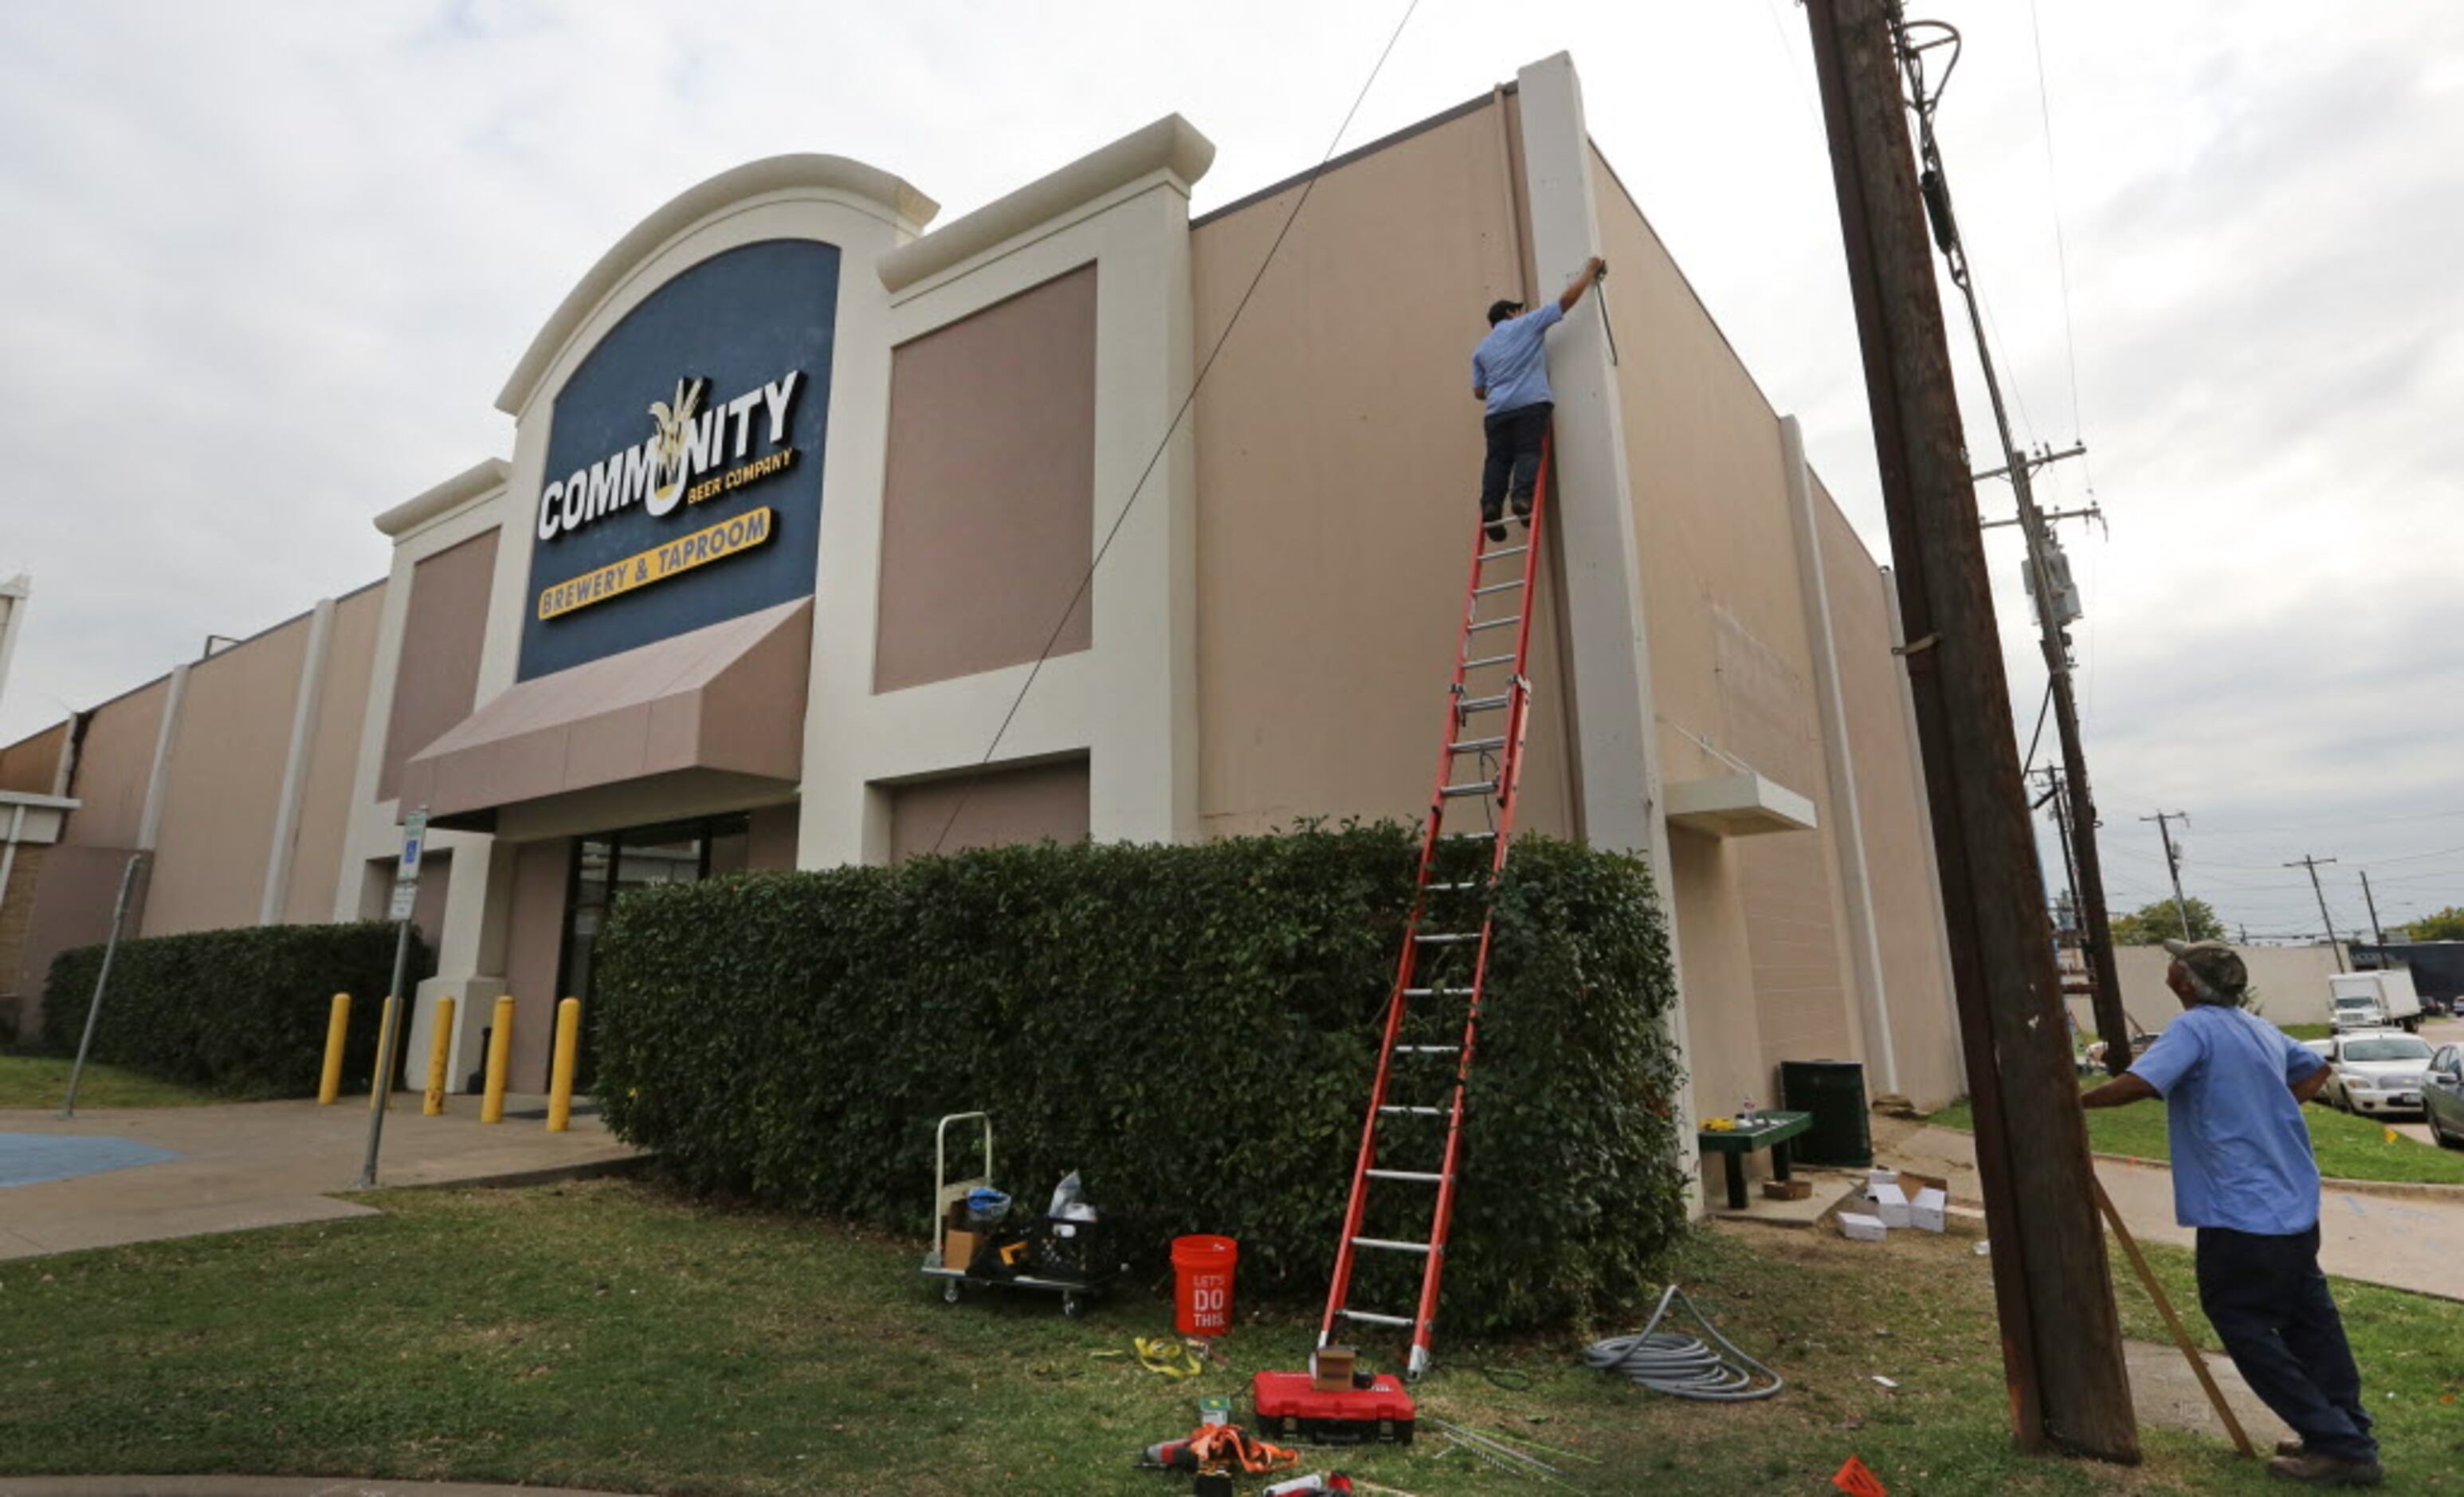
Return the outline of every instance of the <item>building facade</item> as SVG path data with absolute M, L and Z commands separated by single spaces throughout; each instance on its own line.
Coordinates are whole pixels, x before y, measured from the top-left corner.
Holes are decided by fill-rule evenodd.
M 1578 80 L 1561 55 L 1472 101 L 1331 163 L 1270 264 L 1303 178 L 1192 219 L 1187 203 L 1213 147 L 1177 116 L 1159 121 L 949 224 L 906 182 L 840 157 L 779 156 L 724 172 L 654 211 L 591 268 L 543 325 L 495 400 L 513 423 L 512 449 L 376 516 L 394 551 L 388 575 L 0 752 L 0 788 L 60 802 L 57 837 L 0 897 L 0 980 L 32 1005 L 52 953 L 101 936 L 129 853 L 151 853 L 132 928 L 146 934 L 382 914 L 407 813 L 425 804 L 434 821 L 414 916 L 438 951 L 409 1034 L 421 1054 L 439 995 L 460 997 L 452 1074 L 474 1070 L 493 998 L 516 997 L 515 1083 L 543 1084 L 553 1001 L 586 989 L 597 922 L 625 887 L 731 870 L 822 867 L 1035 837 L 1183 841 L 1285 827 L 1307 816 L 1417 816 L 1446 682 L 1483 439 L 1467 364 L 1490 300 L 1550 296 L 1596 250 L 1613 279 L 1551 336 L 1558 487 L 1539 611 L 1522 826 L 1646 854 L 1672 913 L 1696 1107 L 1771 1100 L 1781 1059 L 1859 1058 L 1874 1090 L 1937 1103 L 1962 1090 L 1947 957 L 1890 586 L 1585 131 Z

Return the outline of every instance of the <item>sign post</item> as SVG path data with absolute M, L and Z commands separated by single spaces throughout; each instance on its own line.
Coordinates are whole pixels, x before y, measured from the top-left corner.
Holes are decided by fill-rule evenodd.
M 382 1135 L 401 1029 L 407 1024 L 411 1002 L 404 988 L 407 976 L 411 918 L 429 814 L 424 804 L 407 817 L 388 916 L 399 925 L 390 994 L 398 1000 L 390 1007 L 392 1018 L 381 1030 L 373 1088 L 375 1095 L 363 1165 L 353 1189 L 375 1189 Z
M 73 1118 L 77 1090 L 95 1034 L 135 876 L 146 854 L 141 851 L 131 855 L 124 870 L 116 902 L 110 932 L 77 1056 L 72 1070 L 65 1098 L 57 1116 L 64 1120 Z

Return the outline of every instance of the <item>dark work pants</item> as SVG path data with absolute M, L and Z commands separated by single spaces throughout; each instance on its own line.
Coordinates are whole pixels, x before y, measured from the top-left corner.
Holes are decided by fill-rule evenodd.
M 2375 1461 L 2378 1452 L 2361 1393 L 2360 1378 L 2340 1317 L 2317 1261 L 2320 1234 L 2316 1225 L 2305 1233 L 2277 1236 L 2201 1226 L 2196 1232 L 2196 1273 L 2201 1304 L 2233 1362 L 2256 1395 L 2299 1435 L 2309 1451 L 2345 1460 Z
M 1543 402 L 1485 417 L 1486 449 L 1480 502 L 1483 517 L 1493 521 L 1501 517 L 1510 486 L 1515 513 L 1528 516 L 1531 506 L 1543 441 L 1554 405 Z

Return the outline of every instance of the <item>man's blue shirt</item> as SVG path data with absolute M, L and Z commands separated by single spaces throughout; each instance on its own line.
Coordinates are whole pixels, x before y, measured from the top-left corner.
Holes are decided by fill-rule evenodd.
M 1564 317 L 1556 300 L 1551 298 L 1532 311 L 1496 324 L 1477 347 L 1473 356 L 1473 386 L 1476 391 L 1485 388 L 1485 413 L 1492 416 L 1554 400 L 1546 368 L 1545 333 Z
M 2174 1020 L 2130 1068 L 2167 1100 L 2177 1220 L 2185 1226 L 2227 1228 L 2253 1234 L 2284 1235 L 2305 1232 L 2319 1222 L 2321 1180 L 2300 1106 L 2288 1089 L 2326 1064 L 2320 1056 L 2257 1017 L 2238 1008 L 2197 1004 Z

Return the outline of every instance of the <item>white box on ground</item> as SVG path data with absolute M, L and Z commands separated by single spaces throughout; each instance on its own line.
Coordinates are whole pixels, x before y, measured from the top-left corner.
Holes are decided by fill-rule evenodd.
M 1841 1236 L 1857 1241 L 1879 1242 L 1885 1240 L 1886 1228 L 1884 1222 L 1878 1217 L 1858 1213 L 1842 1212 L 1837 1219 Z
M 1886 1184 L 1897 1184 L 1900 1178 L 1899 1172 L 1893 1169 L 1881 1167 L 1871 1167 L 1868 1172 L 1866 1189 L 1869 1193 L 1876 1187 Z
M 1945 1192 L 1936 1188 L 1927 1187 L 1918 1191 L 1909 1205 L 1910 1223 L 1918 1229 L 1942 1234 L 1946 1229 L 1947 1196 Z
M 1911 1224 L 1909 1202 L 1905 1194 L 1897 1183 L 1878 1183 L 1869 1187 L 1865 1196 L 1874 1208 L 1874 1214 L 1888 1227 L 1905 1228 Z

